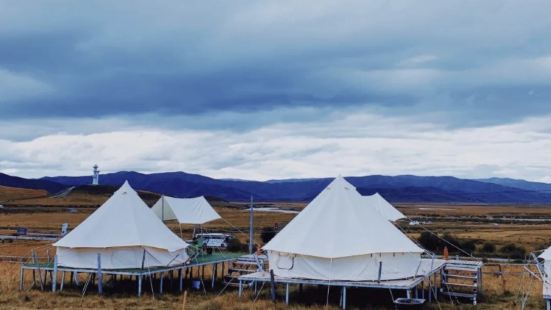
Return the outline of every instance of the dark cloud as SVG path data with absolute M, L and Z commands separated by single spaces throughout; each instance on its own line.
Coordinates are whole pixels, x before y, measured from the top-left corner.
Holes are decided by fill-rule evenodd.
M 0 81 L 10 81 L 0 86 L 0 114 L 13 119 L 104 117 L 139 118 L 145 115 L 192 117 L 196 115 L 244 115 L 296 108 L 335 109 L 370 106 L 387 115 L 415 113 L 420 118 L 441 114 L 440 119 L 430 119 L 452 126 L 468 126 L 508 122 L 522 117 L 550 113 L 547 103 L 551 97 L 551 42 L 547 39 L 551 34 L 551 19 L 547 13 L 551 8 L 548 2 L 461 1 L 454 3 L 428 2 L 420 6 L 414 3 L 378 1 L 341 4 L 321 3 L 314 8 L 308 4 L 277 2 L 232 2 L 231 6 L 190 4 L 186 2 L 83 2 L 46 1 L 31 4 L 0 1 Z M 258 124 L 245 119 L 210 125 L 217 128 L 224 123 L 229 129 L 240 130 Z M 286 121 L 277 112 L 271 117 L 262 117 L 262 123 Z M 177 126 L 186 127 L 193 126 L 193 122 L 182 122 Z

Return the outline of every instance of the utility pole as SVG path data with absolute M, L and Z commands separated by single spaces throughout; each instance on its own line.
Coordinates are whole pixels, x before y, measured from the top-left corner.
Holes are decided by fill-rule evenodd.
M 161 204 L 162 214 L 161 218 L 163 222 L 164 220 L 164 197 L 165 196 L 161 195 Z
M 252 254 L 253 252 L 253 243 L 254 237 L 253 239 L 254 229 L 254 219 L 253 200 L 253 196 L 251 195 L 250 201 L 249 220 L 249 254 Z

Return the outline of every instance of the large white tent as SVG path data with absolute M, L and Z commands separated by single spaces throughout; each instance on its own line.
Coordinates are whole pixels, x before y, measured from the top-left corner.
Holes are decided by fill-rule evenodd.
M 407 217 L 398 210 L 378 193 L 374 194 L 369 196 L 362 196 L 368 207 L 372 207 L 376 209 L 380 214 L 388 220 L 394 221 Z
M 268 253 L 270 267 L 277 276 L 329 280 L 347 280 L 356 281 L 400 279 L 414 276 L 421 262 L 421 254 L 425 252 L 375 209 L 367 207 L 365 201 L 355 188 L 342 177 L 338 177 L 330 184 L 301 212 L 272 239 L 264 248 Z
M 221 218 L 220 216 L 203 196 L 192 198 L 175 198 L 166 196 L 162 196 L 155 204 L 152 209 L 159 218 L 163 220 L 176 220 L 181 224 L 190 224 L 199 225 Z
M 185 263 L 188 259 L 185 249 L 189 245 L 167 228 L 164 224 L 143 201 L 126 181 L 105 203 L 73 230 L 60 240 L 52 245 L 57 246 L 58 265 L 77 268 L 98 268 L 98 252 L 100 256 L 102 269 L 135 268 L 175 265 Z

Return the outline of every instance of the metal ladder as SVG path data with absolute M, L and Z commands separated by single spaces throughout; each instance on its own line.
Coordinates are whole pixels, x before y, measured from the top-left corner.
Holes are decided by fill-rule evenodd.
M 440 290 L 443 295 L 459 298 L 464 298 L 472 301 L 473 305 L 477 305 L 477 299 L 478 295 L 481 291 L 482 281 L 482 263 L 477 261 L 452 261 L 447 262 L 441 272 L 441 286 Z

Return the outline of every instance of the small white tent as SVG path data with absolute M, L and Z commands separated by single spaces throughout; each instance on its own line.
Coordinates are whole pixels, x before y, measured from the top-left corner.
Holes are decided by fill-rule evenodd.
M 101 256 L 101 268 L 106 269 L 135 268 L 175 265 L 185 263 L 188 259 L 185 249 L 188 245 L 163 224 L 126 181 L 105 203 L 73 230 L 53 245 L 57 247 L 58 264 L 61 266 L 79 268 L 98 268 L 98 252 Z
M 378 213 L 375 209 L 366 207 L 365 202 L 353 186 L 340 176 L 330 184 L 301 212 L 263 248 L 268 251 L 270 268 L 277 276 L 330 280 L 345 280 L 358 281 L 400 279 L 414 276 L 421 262 L 421 254 L 425 251 L 419 247 L 389 221 Z
M 193 198 L 175 198 L 166 196 L 162 196 L 155 204 L 152 209 L 159 218 L 163 220 L 172 220 L 176 219 L 180 224 L 190 224 L 199 225 L 221 218 L 220 216 L 213 208 L 205 198 L 204 196 Z
M 362 196 L 368 207 L 372 207 L 376 209 L 382 216 L 388 220 L 393 222 L 403 218 L 407 217 L 399 211 L 378 193 L 368 196 Z

